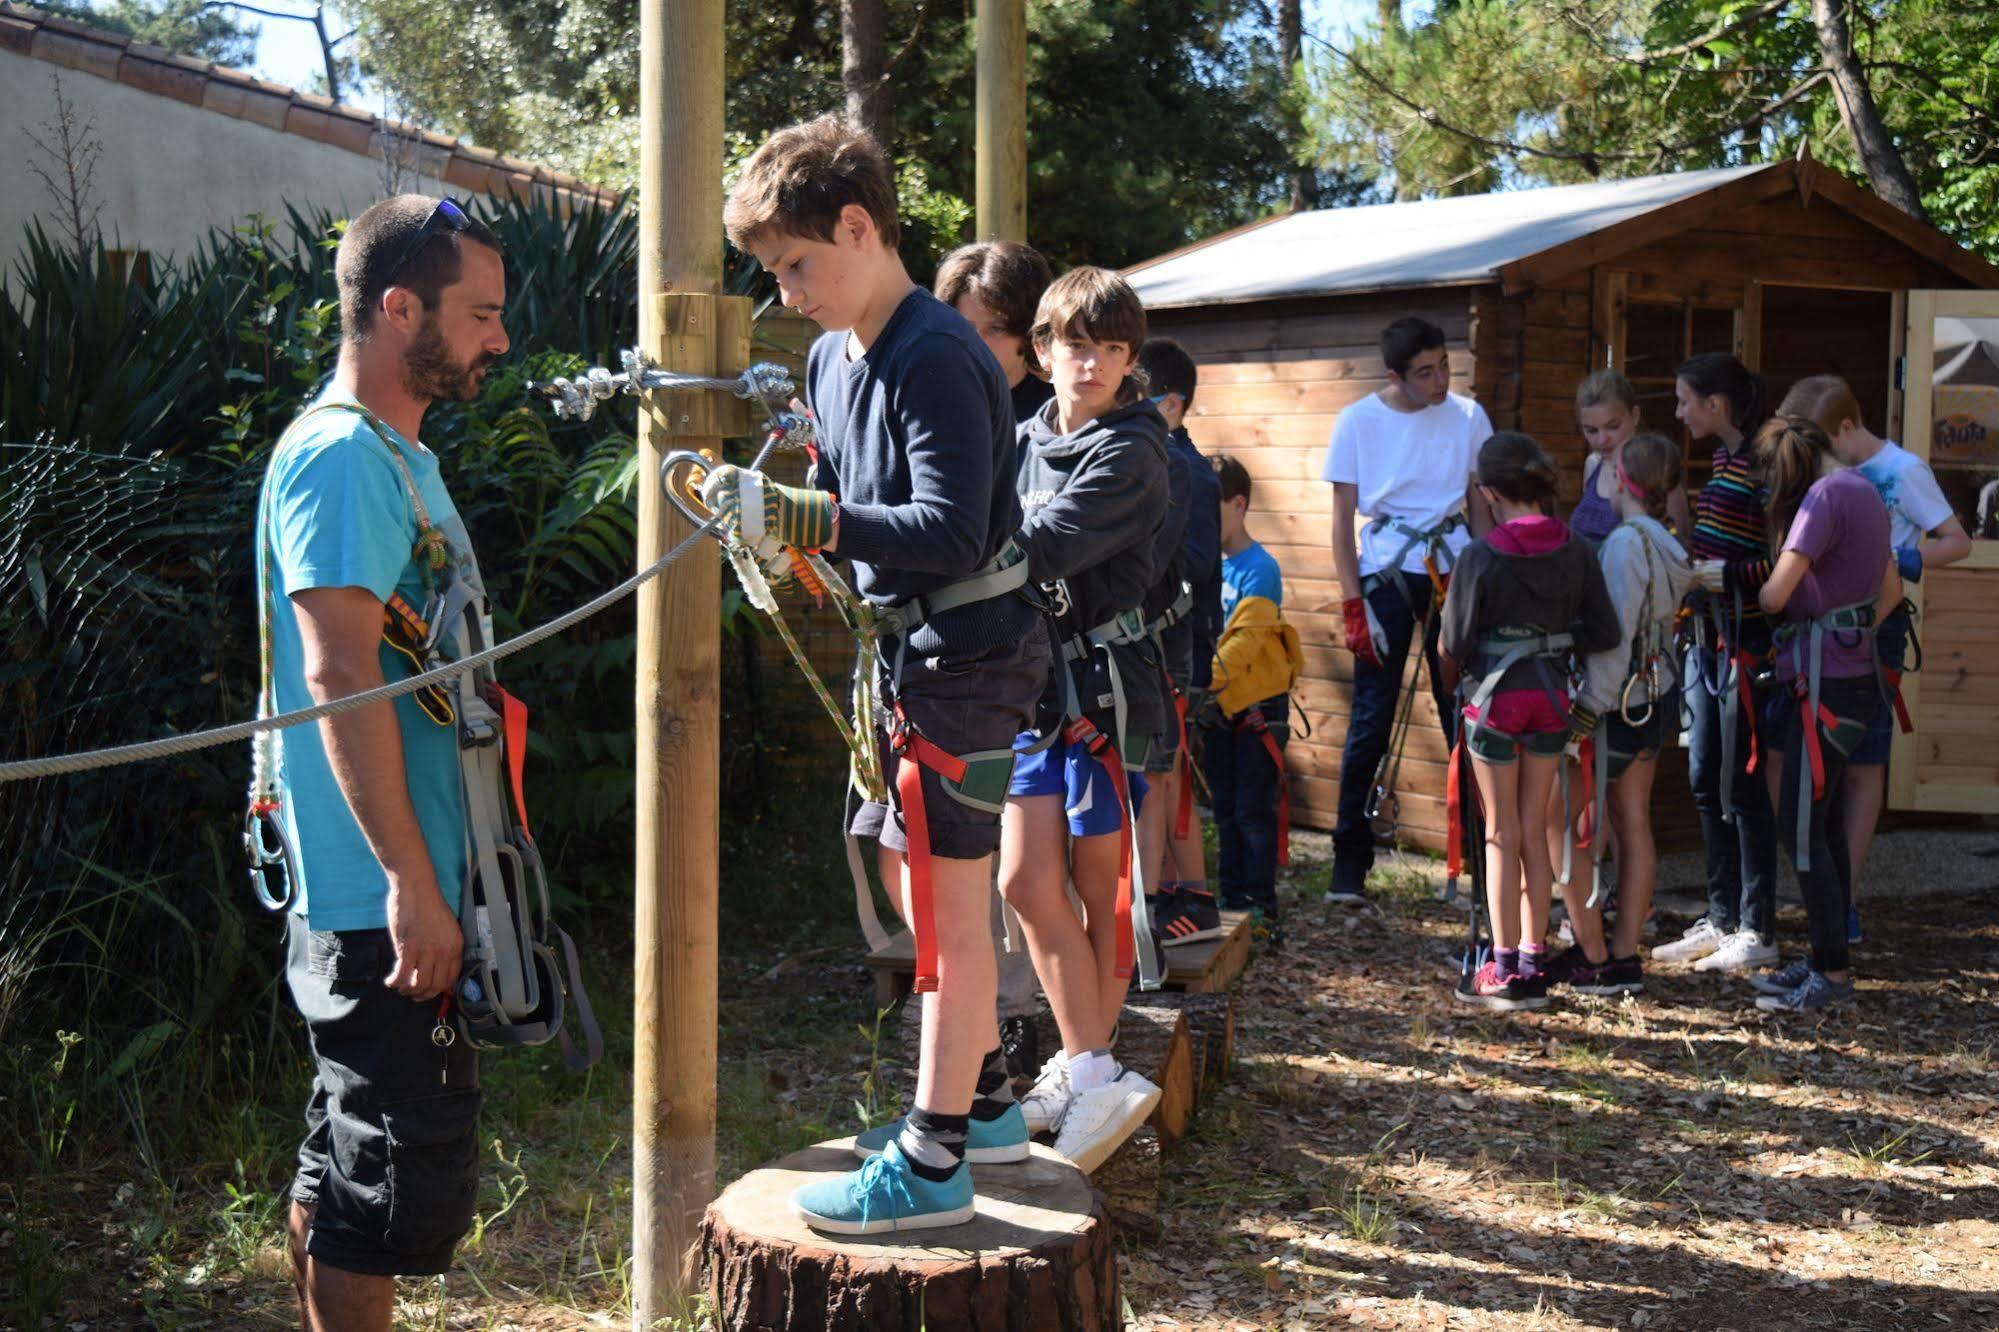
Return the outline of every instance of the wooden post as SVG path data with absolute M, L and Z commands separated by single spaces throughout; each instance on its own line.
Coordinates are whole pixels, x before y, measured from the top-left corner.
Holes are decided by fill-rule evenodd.
M 1026 0 L 976 0 L 976 232 L 979 239 L 1026 241 Z
M 718 549 L 705 539 L 637 595 L 634 1113 L 632 1319 L 636 1330 L 682 1310 L 695 1279 L 689 1262 L 703 1210 L 715 1193 L 720 570 Z M 712 375 L 717 369 L 724 45 L 722 0 L 641 0 L 640 346 L 648 357 L 672 370 Z M 639 563 L 648 565 L 690 528 L 662 495 L 657 481 L 660 459 L 670 449 L 720 449 L 719 436 L 691 434 L 690 427 L 716 420 L 672 395 L 649 399 L 639 427 Z

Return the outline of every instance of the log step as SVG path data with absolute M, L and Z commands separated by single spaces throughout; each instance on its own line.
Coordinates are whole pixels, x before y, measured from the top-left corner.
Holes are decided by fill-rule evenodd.
M 729 1332 L 785 1328 L 803 1332 L 916 1332 L 922 1328 L 997 1332 L 1018 1328 L 1108 1332 L 1123 1325 L 1116 1252 L 1106 1203 L 1079 1171 L 1048 1148 L 1036 1146 L 1027 1163 L 975 1168 L 978 1216 L 961 1227 L 864 1237 L 821 1236 L 796 1218 L 788 1198 L 799 1185 L 857 1167 L 848 1138 L 820 1144 L 741 1177 L 707 1208 L 702 1227 L 703 1273 L 717 1328 Z

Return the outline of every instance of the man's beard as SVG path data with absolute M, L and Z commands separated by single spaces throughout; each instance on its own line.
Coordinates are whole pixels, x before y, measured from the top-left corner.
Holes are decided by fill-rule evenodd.
M 403 369 L 404 389 L 414 398 L 430 400 L 471 401 L 479 396 L 479 373 L 492 363 L 492 356 L 481 353 L 469 362 L 460 364 L 452 359 L 434 319 L 427 320 L 406 353 Z

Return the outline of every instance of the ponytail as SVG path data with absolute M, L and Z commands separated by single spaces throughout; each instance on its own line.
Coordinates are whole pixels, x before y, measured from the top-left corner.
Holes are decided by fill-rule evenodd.
M 1822 428 L 1805 416 L 1788 415 L 1772 418 L 1755 436 L 1752 456 L 1761 473 L 1768 496 L 1766 516 L 1766 538 L 1773 557 L 1780 550 L 1807 491 L 1818 478 L 1822 459 L 1830 453 L 1830 442 Z
M 1531 436 L 1516 431 L 1499 431 L 1481 445 L 1477 461 L 1477 481 L 1513 503 L 1546 506 L 1554 501 L 1558 484 L 1555 466 L 1551 458 Z
M 1676 377 L 1684 381 L 1701 397 L 1722 396 L 1730 402 L 1732 425 L 1745 436 L 1751 435 L 1762 423 L 1766 409 L 1766 387 L 1762 377 L 1749 369 L 1731 353 L 1707 352 L 1692 356 L 1677 369 Z

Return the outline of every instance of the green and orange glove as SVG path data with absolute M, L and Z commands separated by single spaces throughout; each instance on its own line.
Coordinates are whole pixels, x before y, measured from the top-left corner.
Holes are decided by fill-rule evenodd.
M 820 550 L 832 540 L 835 528 L 836 503 L 832 495 L 816 489 L 783 485 L 768 480 L 761 472 L 722 464 L 709 474 L 702 487 L 702 499 L 715 514 L 724 533 L 731 540 L 752 548 L 763 558 L 766 546 L 786 546 L 804 550 Z

